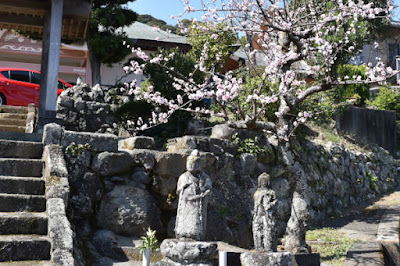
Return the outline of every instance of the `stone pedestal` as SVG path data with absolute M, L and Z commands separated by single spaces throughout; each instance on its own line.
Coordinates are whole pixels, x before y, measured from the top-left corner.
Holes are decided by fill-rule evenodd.
M 263 253 L 257 252 L 249 252 L 247 253 L 242 253 L 240 257 L 243 266 L 266 266 L 264 265 L 273 266 L 291 266 L 292 264 L 292 258 L 290 253 L 288 252 L 267 252 Z
M 320 264 L 320 254 L 318 253 L 300 253 L 292 255 L 292 266 L 319 266 Z
M 212 266 L 216 258 L 217 254 L 217 243 L 213 242 L 193 241 L 180 241 L 176 239 L 167 239 L 162 242 L 160 248 L 162 254 L 164 258 L 162 262 L 157 263 L 158 266 L 171 265 L 177 266 L 179 265 L 202 266 Z

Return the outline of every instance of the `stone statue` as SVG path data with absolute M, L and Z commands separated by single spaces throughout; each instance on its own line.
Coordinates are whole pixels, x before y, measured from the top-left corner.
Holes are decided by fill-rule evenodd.
M 205 173 L 201 171 L 201 164 L 198 150 L 194 150 L 187 159 L 186 165 L 187 171 L 179 177 L 177 185 L 177 194 L 179 197 L 175 230 L 176 238 L 180 240 L 203 240 L 205 233 L 206 227 L 207 213 L 208 195 L 212 186 L 211 178 Z
M 260 252 L 276 252 L 277 248 L 276 225 L 276 206 L 277 202 L 276 198 L 275 193 L 271 188 L 270 181 L 270 177 L 267 173 L 262 173 L 258 178 L 258 188 L 254 195 L 254 199 L 253 222 L 252 226 L 253 228 L 253 234 L 255 249 Z

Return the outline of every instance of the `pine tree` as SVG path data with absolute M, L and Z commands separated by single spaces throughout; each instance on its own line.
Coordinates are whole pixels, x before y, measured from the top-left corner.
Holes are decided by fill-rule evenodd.
M 124 59 L 127 55 L 131 53 L 130 49 L 124 44 L 130 44 L 131 41 L 121 29 L 122 27 L 131 25 L 137 19 L 137 14 L 133 11 L 127 8 L 126 4 L 135 0 L 94 0 L 92 4 L 92 10 L 89 22 L 87 40 L 89 47 L 90 57 L 92 72 L 92 80 L 93 84 L 101 83 L 100 68 L 101 64 L 106 64 L 111 65 Z

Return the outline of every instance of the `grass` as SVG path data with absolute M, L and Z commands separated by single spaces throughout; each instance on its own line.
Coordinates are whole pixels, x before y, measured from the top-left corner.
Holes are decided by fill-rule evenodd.
M 316 229 L 307 231 L 306 239 L 308 243 L 312 248 L 312 252 L 320 253 L 321 258 L 321 262 L 323 262 L 332 265 L 344 265 L 346 255 L 351 246 L 356 240 L 346 237 L 342 233 L 337 230 L 330 228 L 325 228 L 321 229 Z

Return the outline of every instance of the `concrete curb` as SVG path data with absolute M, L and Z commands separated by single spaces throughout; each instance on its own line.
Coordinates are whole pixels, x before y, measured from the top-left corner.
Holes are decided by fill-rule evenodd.
M 379 224 L 378 228 L 377 237 L 377 241 L 382 242 L 389 241 L 394 242 L 398 242 L 399 240 L 399 233 L 400 211 L 400 207 L 398 206 L 392 206 L 392 207 L 386 210 Z

